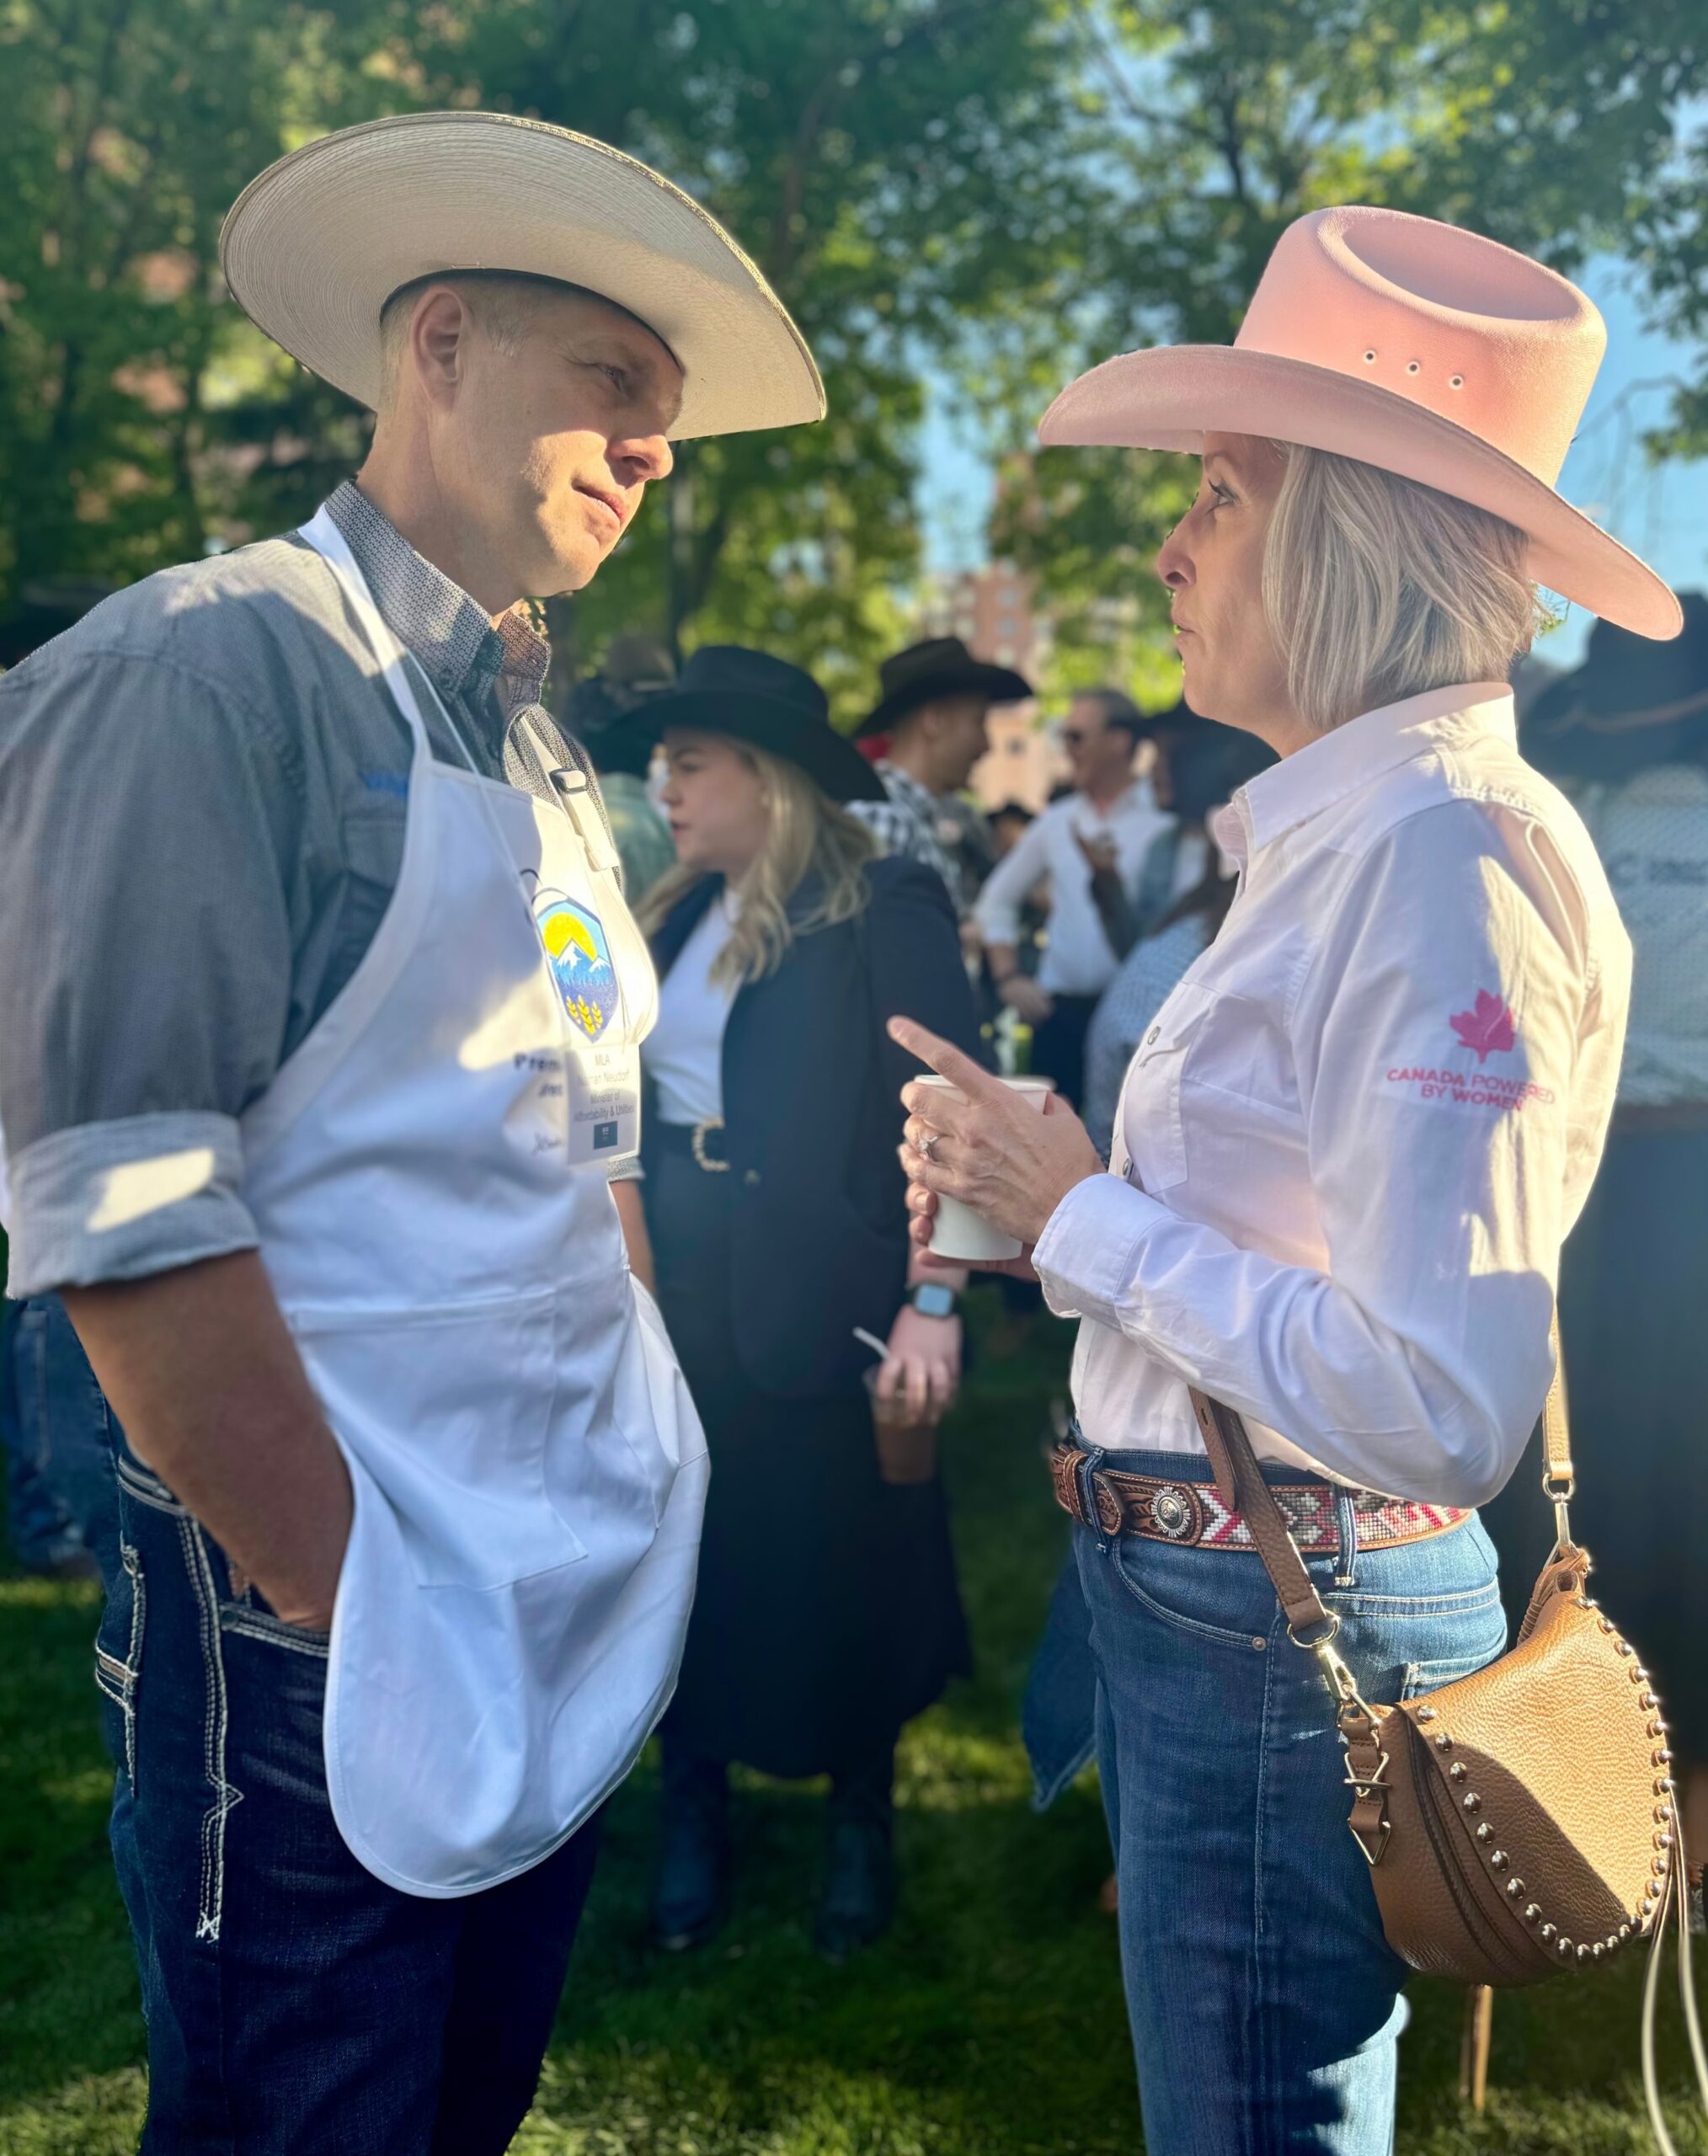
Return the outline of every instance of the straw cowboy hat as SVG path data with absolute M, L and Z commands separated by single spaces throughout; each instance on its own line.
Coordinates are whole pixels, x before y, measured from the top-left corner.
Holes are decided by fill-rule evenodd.
M 651 328 L 675 355 L 685 376 L 682 408 L 670 436 L 685 439 L 819 420 L 826 410 L 821 381 L 804 340 L 755 266 L 718 223 L 686 194 L 638 161 L 587 136 L 512 115 L 456 111 L 396 116 L 328 135 L 270 166 L 245 188 L 224 222 L 221 260 L 229 288 L 256 324 L 312 371 L 373 409 L 382 389 L 380 313 L 393 291 L 424 275 L 478 269 L 530 274 L 582 286 L 617 303 Z
M 1267 436 L 1358 459 L 1472 504 L 1513 524 L 1530 537 L 1529 571 L 1539 584 L 1647 638 L 1670 639 L 1682 626 L 1679 604 L 1662 579 L 1557 494 L 1556 483 L 1605 347 L 1605 327 L 1594 305 L 1565 278 L 1471 232 L 1388 209 L 1343 205 L 1299 218 L 1278 239 L 1233 345 L 1156 348 L 1115 357 L 1068 385 L 1039 422 L 1041 442 L 1200 451 L 1206 430 Z

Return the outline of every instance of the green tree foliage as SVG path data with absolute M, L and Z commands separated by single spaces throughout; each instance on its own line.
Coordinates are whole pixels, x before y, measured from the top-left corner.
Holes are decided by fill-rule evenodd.
M 1708 77 L 1708 22 L 1699 0 L 1504 0 L 1475 7 L 1400 0 L 1119 0 L 1094 14 L 1085 122 L 1074 145 L 1086 187 L 1102 199 L 1058 272 L 1059 313 L 1043 337 L 1013 323 L 986 344 L 982 387 L 1018 436 L 1074 368 L 1150 342 L 1227 342 L 1278 235 L 1298 215 L 1337 201 L 1372 201 L 1467 225 L 1571 271 L 1597 248 L 1635 254 L 1634 233 L 1652 236 L 1641 265 L 1680 326 L 1705 326 L 1708 237 L 1702 215 L 1703 165 L 1665 197 L 1672 223 L 1663 229 L 1655 180 L 1673 156 L 1682 108 Z M 1166 600 L 1148 565 L 1182 504 L 1180 460 L 1108 451 L 1052 451 L 1037 460 L 1034 484 L 1004 491 L 995 534 L 1001 547 L 1033 570 L 1059 622 L 1059 665 L 1069 679 L 1095 670 L 1112 639 L 1135 675 L 1157 647 Z
M 273 29 L 274 12 L 207 0 L 68 0 L 54 6 L 14 0 L 0 8 L 0 67 L 7 85 L 5 125 L 0 137 L 0 592 L 8 595 L 23 576 L 84 572 L 130 578 L 202 549 L 206 504 L 194 467 L 202 444 L 198 387 L 214 359 L 225 312 L 214 250 L 221 212 L 245 179 L 276 151 L 285 126 L 291 43 Z
M 923 370 L 950 360 L 963 328 L 1029 275 L 1039 235 L 1015 205 L 1043 188 L 1075 35 L 1070 10 L 1018 0 L 638 0 L 618 11 L 574 0 L 443 0 L 432 8 L 352 1 L 323 12 L 260 0 L 0 0 L 14 125 L 0 141 L 0 179 L 11 207 L 0 246 L 0 609 L 26 576 L 97 570 L 125 576 L 298 520 L 360 453 L 366 419 L 250 332 L 220 286 L 215 249 L 221 216 L 247 178 L 295 141 L 380 111 L 478 105 L 541 117 L 607 140 L 659 166 L 729 223 L 796 314 L 826 374 L 832 418 L 822 427 L 684 446 L 676 480 L 650 503 L 616 563 L 553 626 L 584 660 L 625 622 L 761 641 L 815 664 L 857 702 L 878 654 L 894 643 L 920 551 L 912 491 Z
M 1637 221 L 1637 253 L 1660 324 L 1673 334 L 1705 348 L 1690 379 L 1677 388 L 1668 421 L 1651 435 L 1647 446 L 1655 456 L 1708 457 L 1708 124 L 1705 124 L 1667 168 Z M 1708 46 L 1708 24 L 1701 36 Z
M 574 640 L 584 650 L 634 617 L 691 624 L 694 639 L 755 639 L 814 666 L 846 706 L 867 692 L 876 658 L 899 640 L 901 600 L 920 563 L 913 483 L 922 367 L 953 358 L 964 325 L 1027 281 L 1038 242 L 1017 206 L 1023 182 L 1044 184 L 1075 43 L 1067 15 L 1035 0 L 634 0 L 619 45 L 603 7 L 498 0 L 438 48 L 411 47 L 419 90 L 435 100 L 478 87 L 483 103 L 542 116 L 614 142 L 663 169 L 729 224 L 794 314 L 825 371 L 831 417 L 822 427 L 689 445 L 625 552 L 574 607 Z
M 8 120 L 0 144 L 0 613 L 35 575 L 127 576 L 297 520 L 360 456 L 367 420 L 251 331 L 222 291 L 216 259 L 220 219 L 245 180 L 280 152 L 328 128 L 390 110 L 477 105 L 533 115 L 606 139 L 659 166 L 729 222 L 796 314 L 825 371 L 832 413 L 825 426 L 684 446 L 678 470 L 586 595 L 552 613 L 570 666 L 591 661 L 618 625 L 757 641 L 817 667 L 846 710 L 859 704 L 876 655 L 899 633 L 921 560 L 915 491 L 925 376 L 963 381 L 999 449 L 1022 448 L 1047 397 L 1083 363 L 1148 340 L 1226 338 L 1278 230 L 1302 209 L 1356 196 L 1462 220 L 1570 266 L 1593 246 L 1629 252 L 1679 326 L 1700 328 L 1705 257 L 1701 181 L 1677 155 L 1676 117 L 1703 80 L 1700 0 L 0 0 Z M 1182 500 L 1178 461 L 1065 451 L 1007 471 L 997 531 L 1060 615 L 1062 677 L 1143 670 L 1156 639 L 1149 558 Z M 1679 425 L 1708 429 L 1706 391 Z

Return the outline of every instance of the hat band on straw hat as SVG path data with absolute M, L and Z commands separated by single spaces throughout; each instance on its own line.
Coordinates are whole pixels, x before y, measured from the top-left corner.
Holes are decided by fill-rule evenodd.
M 598 294 L 638 318 L 672 351 L 684 372 L 682 406 L 670 436 L 681 439 L 816 421 L 825 411 L 822 384 L 805 342 L 755 265 L 700 205 L 643 164 L 591 138 L 511 115 L 452 111 L 398 115 L 327 135 L 267 168 L 241 194 L 221 232 L 221 262 L 232 293 L 259 328 L 311 371 L 375 410 L 384 387 L 380 315 L 391 295 L 420 278 L 478 269 L 546 278 Z

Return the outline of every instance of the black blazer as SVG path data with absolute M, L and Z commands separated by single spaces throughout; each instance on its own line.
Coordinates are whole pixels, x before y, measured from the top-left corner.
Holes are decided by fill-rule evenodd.
M 723 1139 L 734 1215 L 729 1294 L 737 1353 L 750 1381 L 771 1395 L 804 1399 L 856 1386 L 873 1356 L 851 1337 L 857 1324 L 885 1337 L 905 1294 L 908 1248 L 904 1177 L 897 1155 L 905 1117 L 899 1089 L 923 1067 L 889 1038 L 883 1027 L 894 1015 L 910 1017 L 976 1056 L 981 1054 L 975 1005 L 961 955 L 955 913 L 941 877 L 917 862 L 888 857 L 867 865 L 870 903 L 855 920 L 795 937 L 775 973 L 739 990 L 731 1006 L 723 1044 Z M 653 938 L 654 958 L 662 981 L 722 885 L 710 876 L 675 907 Z M 643 1161 L 656 1118 L 650 1097 L 643 1116 Z M 804 885 L 790 910 L 798 915 L 814 894 Z

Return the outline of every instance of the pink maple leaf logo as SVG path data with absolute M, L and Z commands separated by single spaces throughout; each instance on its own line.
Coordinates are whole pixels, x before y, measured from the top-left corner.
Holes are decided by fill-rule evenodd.
M 1449 1022 L 1464 1047 L 1476 1051 L 1480 1065 L 1490 1053 L 1510 1051 L 1515 1045 L 1514 1021 L 1511 1010 L 1499 995 L 1481 989 L 1477 993 L 1474 1010 L 1450 1016 Z

